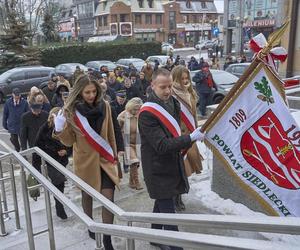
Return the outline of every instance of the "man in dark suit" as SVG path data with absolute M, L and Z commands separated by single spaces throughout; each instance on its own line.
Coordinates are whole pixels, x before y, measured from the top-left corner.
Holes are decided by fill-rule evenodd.
M 204 134 L 200 132 L 199 128 L 189 135 L 178 136 L 174 134 L 168 125 L 156 114 L 158 110 L 165 114 L 165 118 L 172 122 L 179 128 L 180 118 L 180 104 L 171 94 L 172 81 L 169 70 L 161 68 L 154 72 L 151 85 L 153 91 L 149 96 L 147 103 L 143 105 L 140 113 L 138 122 L 141 139 L 141 158 L 145 182 L 149 193 L 150 198 L 155 199 L 153 213 L 175 213 L 175 207 L 174 200 L 175 196 L 189 191 L 189 185 L 184 171 L 184 167 L 182 151 L 187 149 L 197 140 L 203 140 Z M 178 231 L 178 227 L 173 225 L 168 225 L 152 224 L 152 228 Z M 170 250 L 180 250 L 183 248 L 172 246 L 167 246 L 150 242 L 150 244 L 157 246 L 161 249 Z M 153 112 L 148 109 L 143 109 L 148 105 L 158 108 Z

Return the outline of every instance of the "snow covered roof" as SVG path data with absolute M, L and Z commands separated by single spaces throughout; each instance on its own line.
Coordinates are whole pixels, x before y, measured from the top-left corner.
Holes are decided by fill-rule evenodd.
M 190 6 L 187 6 L 186 1 L 180 2 L 176 2 L 180 5 L 181 13 L 217 13 L 217 10 L 215 5 L 214 2 L 196 2 L 191 1 L 190 4 Z M 204 3 L 204 5 L 202 4 Z

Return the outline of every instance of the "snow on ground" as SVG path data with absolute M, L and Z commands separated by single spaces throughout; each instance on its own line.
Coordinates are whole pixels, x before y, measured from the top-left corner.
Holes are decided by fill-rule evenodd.
M 209 179 L 203 180 L 203 176 L 201 175 L 194 175 L 189 178 L 190 188 L 189 194 L 195 199 L 199 201 L 203 206 L 220 214 L 229 215 L 248 216 L 257 217 L 261 217 L 268 216 L 262 213 L 253 211 L 244 205 L 239 203 L 236 203 L 229 199 L 223 199 L 216 193 L 211 190 L 211 183 Z M 292 244 L 300 247 L 300 236 L 286 235 L 283 234 L 259 233 L 263 236 L 271 241 Z M 205 147 L 204 143 L 198 143 L 198 147 L 200 152 L 204 158 L 203 170 L 204 174 L 210 175 L 212 166 L 212 154 L 210 150 Z

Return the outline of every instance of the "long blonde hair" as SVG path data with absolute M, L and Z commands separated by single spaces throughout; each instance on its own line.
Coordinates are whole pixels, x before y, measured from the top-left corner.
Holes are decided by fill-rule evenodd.
M 189 79 L 190 85 L 187 90 L 195 100 L 198 100 L 198 96 L 192 85 L 192 83 L 189 70 L 184 66 L 183 65 L 179 65 L 175 67 L 174 67 L 172 71 L 171 72 L 172 80 L 176 85 L 181 87 L 181 89 L 184 89 L 184 86 L 181 81 L 182 77 L 182 76 L 185 72 L 187 74 Z
M 135 97 L 131 99 L 127 102 L 127 103 L 125 107 L 125 110 L 130 113 L 132 109 L 136 106 L 142 106 L 143 104 L 143 102 L 141 98 Z
M 54 107 L 54 108 L 50 110 L 49 115 L 47 120 L 49 128 L 50 127 L 54 127 L 54 119 L 53 114 L 57 115 L 61 108 L 59 107 Z
M 96 87 L 97 93 L 94 104 L 96 105 L 99 104 L 103 97 L 101 88 L 97 81 L 92 79 L 87 75 L 80 75 L 76 80 L 76 81 L 72 90 L 71 90 L 69 95 L 64 106 L 64 112 L 68 121 L 72 124 L 73 124 L 72 119 L 71 119 L 74 114 L 76 104 L 83 102 L 82 91 L 83 93 L 84 88 L 90 84 L 92 84 Z

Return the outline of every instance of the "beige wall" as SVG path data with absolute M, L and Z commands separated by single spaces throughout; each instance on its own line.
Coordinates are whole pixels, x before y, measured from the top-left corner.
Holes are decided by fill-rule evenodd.
M 293 70 L 293 75 L 300 75 L 300 17 L 298 16 L 297 26 L 296 30 L 292 31 L 291 31 L 289 26 L 288 30 L 285 33 L 281 41 L 281 46 L 288 50 L 289 42 L 289 36 L 290 32 L 296 32 L 296 37 L 295 50 L 291 53 L 294 53 Z M 287 17 L 291 17 L 292 0 L 288 0 L 285 4 L 286 15 Z M 282 64 L 281 64 L 279 68 L 279 72 L 280 76 L 285 77 L 286 73 L 287 64 L 286 62 Z M 298 13 L 300 13 L 300 6 L 298 6 Z
M 298 17 L 297 24 L 296 36 L 295 51 L 294 62 L 293 71 L 294 75 L 300 75 L 300 16 L 299 16 Z M 299 3 L 298 10 L 298 16 L 299 14 L 300 12 L 300 5 Z

